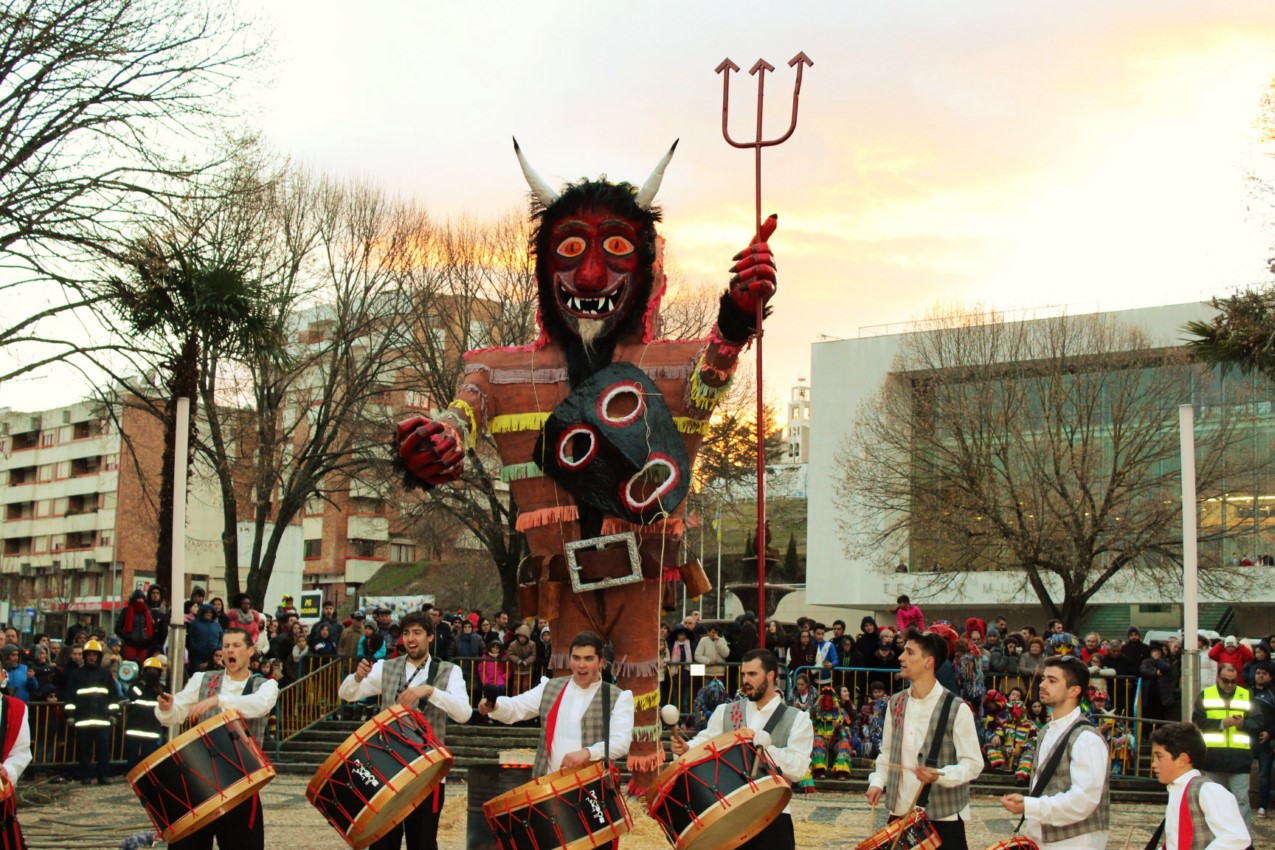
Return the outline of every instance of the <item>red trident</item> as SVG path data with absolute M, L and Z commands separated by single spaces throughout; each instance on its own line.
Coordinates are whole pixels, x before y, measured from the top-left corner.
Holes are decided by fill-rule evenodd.
M 755 234 L 761 239 L 762 182 L 761 161 L 762 148 L 780 145 L 791 137 L 797 125 L 799 98 L 804 67 L 814 65 L 804 52 L 800 52 L 787 63 L 797 68 L 793 93 L 791 120 L 787 131 L 780 137 L 770 140 L 763 139 L 764 75 L 776 69 L 760 57 L 748 72 L 758 79 L 755 140 L 748 142 L 735 141 L 729 133 L 729 88 L 731 72 L 739 72 L 740 67 L 727 57 L 714 69 L 723 79 L 722 133 L 727 143 L 736 148 L 752 148 L 755 153 Z M 766 541 L 764 426 L 763 365 L 763 320 L 764 304 L 758 299 L 756 320 L 756 341 L 757 519 L 756 551 L 758 587 L 758 626 L 759 646 L 765 648 L 765 624 L 766 608 L 765 585 Z

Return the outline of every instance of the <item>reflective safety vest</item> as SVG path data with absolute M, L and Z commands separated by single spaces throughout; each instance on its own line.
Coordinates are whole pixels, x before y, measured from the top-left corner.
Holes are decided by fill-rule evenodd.
M 1219 722 L 1228 717 L 1237 716 L 1244 717 L 1252 706 L 1249 691 L 1242 687 L 1237 687 L 1233 695 L 1228 699 L 1221 694 L 1218 687 L 1214 685 L 1204 690 L 1202 696 L 1202 704 L 1207 719 Z M 1212 729 L 1202 732 L 1207 748 L 1250 750 L 1252 742 L 1250 735 L 1241 727 L 1229 727 L 1224 729 Z

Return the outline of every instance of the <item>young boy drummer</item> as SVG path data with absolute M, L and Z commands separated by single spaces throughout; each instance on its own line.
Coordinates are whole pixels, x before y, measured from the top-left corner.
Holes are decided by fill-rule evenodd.
M 1164 842 L 1156 844 L 1160 830 L 1150 844 L 1159 850 L 1244 850 L 1252 845 L 1236 799 L 1229 789 L 1204 777 L 1197 766 L 1202 764 L 1208 751 L 1201 732 L 1192 724 L 1179 722 L 1164 725 L 1151 733 L 1152 768 L 1160 782 L 1166 785 L 1169 795 L 1162 829 Z
M 223 632 L 222 647 L 224 669 L 195 673 L 179 693 L 158 695 L 155 716 L 166 727 L 178 726 L 190 718 L 201 720 L 227 710 L 236 710 L 245 718 L 250 733 L 260 744 L 264 735 L 267 718 L 278 700 L 278 685 L 274 680 L 250 673 L 249 664 L 255 650 L 245 630 L 233 626 Z M 214 839 L 221 850 L 264 850 L 263 816 L 258 796 L 255 792 L 250 798 L 190 835 L 169 845 L 170 850 L 212 850 Z

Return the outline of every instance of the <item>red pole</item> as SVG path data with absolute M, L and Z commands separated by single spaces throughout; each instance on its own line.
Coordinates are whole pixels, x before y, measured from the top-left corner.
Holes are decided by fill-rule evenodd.
M 756 310 L 756 394 L 757 464 L 757 531 L 756 544 L 758 595 L 758 648 L 765 648 L 765 564 L 766 556 L 765 533 L 764 422 L 763 367 L 763 330 L 764 305 L 759 297 Z M 757 238 L 761 238 L 761 171 L 762 107 L 764 92 L 764 72 L 758 74 L 758 104 L 756 120 L 755 175 L 755 233 Z

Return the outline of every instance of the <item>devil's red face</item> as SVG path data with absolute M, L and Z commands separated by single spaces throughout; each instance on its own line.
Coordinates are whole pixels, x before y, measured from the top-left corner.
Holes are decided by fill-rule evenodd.
M 606 209 L 584 211 L 553 223 L 550 233 L 547 267 L 554 291 L 553 305 L 567 328 L 587 342 L 610 333 L 632 310 L 637 296 L 640 230 L 637 224 Z

